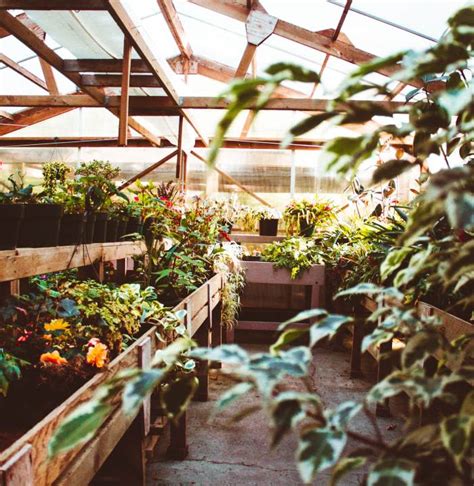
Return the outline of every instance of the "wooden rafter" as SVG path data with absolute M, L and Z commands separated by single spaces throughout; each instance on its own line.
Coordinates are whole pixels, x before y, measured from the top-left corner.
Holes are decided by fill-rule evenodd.
M 262 204 L 268 207 L 271 207 L 271 205 L 248 188 L 233 177 L 221 169 L 216 166 L 213 166 L 212 169 L 219 173 L 222 176 L 248 194 L 254 198 Z M 202 162 L 208 166 L 206 159 L 204 157 L 192 150 L 191 153 L 193 155 Z
M 122 73 L 122 61 L 119 59 L 63 59 L 63 70 L 68 73 Z M 141 59 L 133 59 L 131 63 L 131 73 L 151 73 L 149 66 Z
M 193 52 L 178 14 L 175 8 L 172 0 L 156 0 L 161 10 L 166 22 L 181 54 L 182 55 L 189 59 L 193 56 Z
M 34 125 L 41 122 L 55 117 L 73 110 L 76 108 L 70 107 L 37 107 L 20 111 L 14 114 L 11 121 L 7 121 L 0 126 L 0 136 L 6 135 L 21 129 L 25 127 Z
M 58 10 L 106 10 L 106 0 L 0 0 L 0 10 L 5 10 L 24 9 L 48 11 Z
M 178 116 L 181 110 L 194 109 L 226 109 L 229 105 L 229 101 L 218 97 L 180 97 L 179 106 L 175 105 L 168 97 L 160 96 L 131 96 L 130 101 L 130 112 L 139 113 L 143 116 L 155 116 L 154 113 L 159 112 L 173 116 Z M 120 105 L 120 96 L 108 96 L 103 105 L 86 95 L 76 95 L 45 96 L 27 95 L 0 95 L 0 106 L 46 106 L 55 107 L 62 106 L 118 109 Z M 261 109 L 266 110 L 319 112 L 327 109 L 328 100 L 324 99 L 287 98 L 273 98 Z M 351 100 L 351 106 L 365 105 L 369 101 L 377 106 L 396 112 L 404 112 L 408 103 L 395 101 Z M 347 104 L 341 102 L 334 110 L 343 112 L 347 110 Z M 251 105 L 248 109 L 255 109 Z
M 148 45 L 143 38 L 137 26 L 136 26 L 119 0 L 108 0 L 107 4 L 109 12 L 132 45 L 141 58 L 148 66 L 151 72 L 155 75 L 162 85 L 162 88 L 173 102 L 177 105 L 179 104 L 179 97 L 171 81 L 168 77 L 163 66 L 159 62 L 153 54 Z M 180 114 L 184 116 L 189 123 L 203 142 L 208 144 L 208 139 L 199 128 L 190 113 L 179 107 Z
M 355 64 L 363 64 L 376 58 L 376 56 L 341 40 L 337 40 L 333 42 L 331 37 L 318 32 L 314 32 L 281 19 L 278 19 L 274 34 L 325 53 L 348 62 Z M 249 11 L 246 0 L 188 0 L 189 2 L 243 22 L 246 21 Z M 378 69 L 379 73 L 389 77 L 399 70 L 393 66 L 386 66 Z M 423 82 L 418 80 L 413 80 L 409 83 L 416 87 L 423 87 Z
M 129 105 L 130 77 L 131 72 L 132 46 L 127 37 L 125 37 L 124 42 L 123 53 L 122 82 L 121 86 L 120 105 L 119 128 L 119 137 L 118 135 L 119 146 L 127 146 L 128 131 Z
M 138 180 L 142 178 L 156 169 L 177 155 L 178 151 L 177 149 L 157 162 L 148 167 L 128 180 L 119 187 L 119 190 L 122 190 L 128 187 Z
M 198 74 L 203 76 L 226 84 L 233 80 L 235 73 L 235 69 L 230 66 L 202 56 L 198 56 L 194 55 L 191 60 L 191 64 L 195 66 L 195 70 L 190 70 L 188 74 L 191 75 Z M 279 86 L 275 92 L 275 97 L 289 98 L 306 97 L 305 93 L 283 86 Z M 180 56 L 168 59 L 168 62 L 174 71 L 178 74 L 184 74 L 183 63 L 184 59 Z M 250 78 L 252 74 L 246 73 L 245 78 Z
M 32 31 L 24 24 L 6 11 L 0 11 L 0 26 L 9 31 L 17 38 L 44 60 L 61 73 L 98 103 L 105 107 L 106 98 L 102 90 L 95 87 L 87 87 L 81 85 L 81 75 L 76 72 L 71 72 L 63 70 L 63 59 Z M 159 146 L 161 141 L 145 127 L 140 123 L 132 118 L 129 118 L 129 126 Z M 115 109 L 111 112 L 118 116 L 118 110 Z
M 45 33 L 42 28 L 35 23 L 30 20 L 25 12 L 16 16 L 16 19 L 24 23 L 39 37 L 44 38 Z M 0 38 L 4 38 L 10 36 L 11 34 L 9 31 L 5 29 L 0 27 Z
M 41 79 L 19 64 L 8 57 L 4 54 L 0 54 L 0 62 L 20 75 L 46 91 L 48 91 L 48 88 L 45 82 Z
M 58 95 L 59 91 L 53 70 L 51 66 L 45 61 L 43 59 L 39 58 L 40 63 L 45 80 L 46 84 L 48 90 L 51 95 Z
M 81 76 L 81 85 L 84 86 L 111 87 L 121 87 L 122 83 L 122 76 L 117 74 L 85 74 Z M 158 88 L 161 86 L 158 80 L 153 75 L 130 75 L 130 87 L 143 87 Z

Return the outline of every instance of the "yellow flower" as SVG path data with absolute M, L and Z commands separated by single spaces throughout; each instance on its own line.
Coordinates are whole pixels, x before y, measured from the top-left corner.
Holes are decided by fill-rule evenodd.
M 62 319 L 54 319 L 49 323 L 44 325 L 44 329 L 49 332 L 56 331 L 63 331 L 69 328 L 69 323 Z
M 59 352 L 57 350 L 52 352 L 42 354 L 40 357 L 40 362 L 44 364 L 51 364 L 62 365 L 67 363 L 66 359 L 60 356 Z
M 98 368 L 102 368 L 105 364 L 107 357 L 108 353 L 107 346 L 102 343 L 98 342 L 94 346 L 89 348 L 88 352 L 86 357 L 87 363 Z

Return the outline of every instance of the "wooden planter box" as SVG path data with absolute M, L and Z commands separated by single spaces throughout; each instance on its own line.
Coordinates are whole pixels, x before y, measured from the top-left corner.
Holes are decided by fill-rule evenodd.
M 157 338 L 155 328 L 151 328 L 132 345 L 112 361 L 105 371 L 97 374 L 77 391 L 7 449 L 0 454 L 0 486 L 19 486 L 82 485 L 89 483 L 123 436 L 137 416 L 124 416 L 120 406 L 112 411 L 102 427 L 92 439 L 70 451 L 51 460 L 47 457 L 49 441 L 60 423 L 67 416 L 79 405 L 89 399 L 100 385 L 122 370 L 131 367 L 148 367 L 153 353 L 163 345 Z M 219 273 L 177 305 L 174 310 L 186 309 L 186 328 L 192 337 L 199 332 L 210 335 L 212 323 L 212 311 L 220 302 L 220 291 L 222 287 L 222 277 Z M 143 437 L 147 435 L 150 429 L 150 406 L 148 398 L 139 412 Z M 221 326 L 219 321 L 215 326 Z
M 302 272 L 297 279 L 290 279 L 290 273 L 287 269 L 275 267 L 273 263 L 269 262 L 255 261 L 241 261 L 241 266 L 245 270 L 247 283 L 263 285 L 273 285 L 304 286 L 310 288 L 310 308 L 323 307 L 325 300 L 325 265 L 314 265 L 306 271 Z M 237 327 L 238 330 L 259 331 L 275 331 L 280 322 L 250 321 L 246 321 L 240 320 Z M 259 308 L 264 309 L 269 305 L 263 300 L 258 303 Z

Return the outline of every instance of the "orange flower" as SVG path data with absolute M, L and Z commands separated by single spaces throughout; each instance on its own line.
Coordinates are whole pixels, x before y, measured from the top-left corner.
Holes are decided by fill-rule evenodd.
M 47 364 L 51 364 L 62 365 L 67 363 L 66 359 L 60 356 L 59 352 L 57 350 L 52 352 L 42 354 L 40 358 L 40 362 L 46 365 Z
M 98 368 L 104 367 L 107 357 L 108 353 L 107 346 L 102 343 L 98 342 L 94 346 L 89 348 L 88 352 L 86 357 L 87 363 Z
M 63 331 L 69 328 L 69 323 L 66 321 L 62 319 L 54 319 L 49 323 L 44 325 L 44 329 L 49 332 L 56 331 Z
M 43 339 L 47 341 L 51 341 L 52 339 L 52 335 L 50 334 L 45 334 L 44 336 L 43 334 Z

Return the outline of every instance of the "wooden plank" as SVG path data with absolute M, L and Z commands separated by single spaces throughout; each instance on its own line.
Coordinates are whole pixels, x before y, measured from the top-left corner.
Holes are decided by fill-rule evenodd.
M 85 74 L 81 76 L 81 84 L 84 86 L 113 87 L 121 87 L 122 83 L 122 76 L 117 74 Z M 143 87 L 158 88 L 162 86 L 155 77 L 150 75 L 130 75 L 130 87 Z
M 261 236 L 258 234 L 233 233 L 231 232 L 230 236 L 232 240 L 241 243 L 264 244 L 277 242 L 282 241 L 287 238 L 284 236 Z
M 276 17 L 272 16 L 267 13 L 256 8 L 258 4 L 258 1 L 256 6 L 251 8 L 251 10 L 246 20 L 246 34 L 248 43 L 257 46 L 262 44 L 274 31 L 278 21 Z
M 59 91 L 53 70 L 51 66 L 45 61 L 40 57 L 39 60 L 45 80 L 46 84 L 48 90 L 51 95 L 58 95 Z
M 152 339 L 149 337 L 141 341 L 139 345 L 139 365 L 142 369 L 147 370 L 150 368 L 152 359 Z M 141 407 L 140 416 L 143 437 L 149 436 L 151 425 L 151 397 L 149 394 L 144 400 Z
M 240 261 L 241 265 L 246 273 L 246 279 L 248 283 L 272 284 L 293 285 L 315 285 L 324 286 L 325 282 L 325 265 L 314 265 L 309 269 L 301 273 L 297 279 L 291 279 L 290 272 L 286 269 L 275 268 L 272 262 L 265 262 Z
M 183 176 L 182 174 L 183 170 L 182 164 L 183 158 L 182 141 L 183 133 L 183 116 L 179 116 L 178 133 L 177 149 L 176 172 L 176 178 L 181 184 Z
M 3 486 L 32 486 L 34 482 L 34 478 L 32 460 L 32 453 L 33 449 L 30 444 L 26 444 L 6 462 L 0 466 L 0 484 Z
M 43 121 L 50 119 L 73 110 L 76 109 L 71 107 L 55 107 L 53 108 L 38 107 L 34 108 L 30 108 L 18 112 L 14 114 L 10 124 L 9 122 L 3 122 L 0 126 L 0 136 L 8 134 L 21 129 L 27 126 L 32 126 Z M 2 142 L 1 138 L 0 142 Z
M 123 190 L 131 185 L 136 181 L 148 174 L 162 165 L 172 158 L 177 155 L 178 151 L 176 150 L 166 156 L 159 161 L 145 169 L 122 184 L 119 188 L 119 190 Z
M 14 61 L 4 54 L 0 54 L 0 62 L 6 66 L 13 70 L 23 77 L 48 92 L 48 87 L 44 81 L 16 62 Z
M 118 59 L 65 59 L 63 62 L 63 71 L 70 73 L 122 73 L 122 60 Z M 150 69 L 144 61 L 140 59 L 133 59 L 131 62 L 131 73 L 150 73 Z
M 69 246 L 29 249 L 23 249 L 0 251 L 0 282 L 24 278 L 36 275 L 62 271 L 67 269 L 91 265 L 96 262 L 102 262 L 115 260 L 142 253 L 144 249 L 143 243 L 129 242 L 121 243 L 98 243 L 87 245 L 87 252 L 83 247 Z
M 18 9 L 25 10 L 71 10 L 75 11 L 80 10 L 106 10 L 106 0 L 0 0 L 0 10 Z
M 238 322 L 237 327 L 239 331 L 243 330 L 248 331 L 278 331 L 278 328 L 281 323 L 276 321 L 271 322 L 267 321 L 242 321 L 244 320 Z M 290 328 L 307 328 L 309 323 L 295 323 L 290 326 Z
M 126 146 L 128 139 L 129 102 L 130 81 L 132 52 L 132 45 L 126 36 L 124 40 L 122 67 L 122 78 L 120 102 L 119 130 L 118 141 L 119 146 Z
M 38 95 L 0 95 L 0 106 L 29 107 L 102 107 L 102 105 L 88 95 L 77 95 L 46 95 L 42 96 Z
M 274 33 L 279 36 L 325 53 L 350 63 L 359 65 L 374 60 L 377 56 L 357 48 L 354 46 L 341 40 L 332 41 L 332 37 L 316 32 L 314 32 L 278 18 Z M 246 0 L 188 0 L 192 3 L 245 23 L 249 10 L 247 7 Z M 390 76 L 397 72 L 400 68 L 396 67 L 387 66 L 379 68 L 378 72 L 386 76 Z M 416 87 L 424 87 L 424 81 L 412 80 L 410 84 Z
M 247 43 L 246 47 L 235 73 L 235 78 L 243 78 L 246 74 L 251 63 L 256 53 L 257 45 L 251 44 L 252 43 Z
M 159 6 L 172 35 L 181 54 L 185 56 L 189 59 L 193 54 L 193 52 L 185 31 L 175 8 L 172 0 L 157 0 Z

